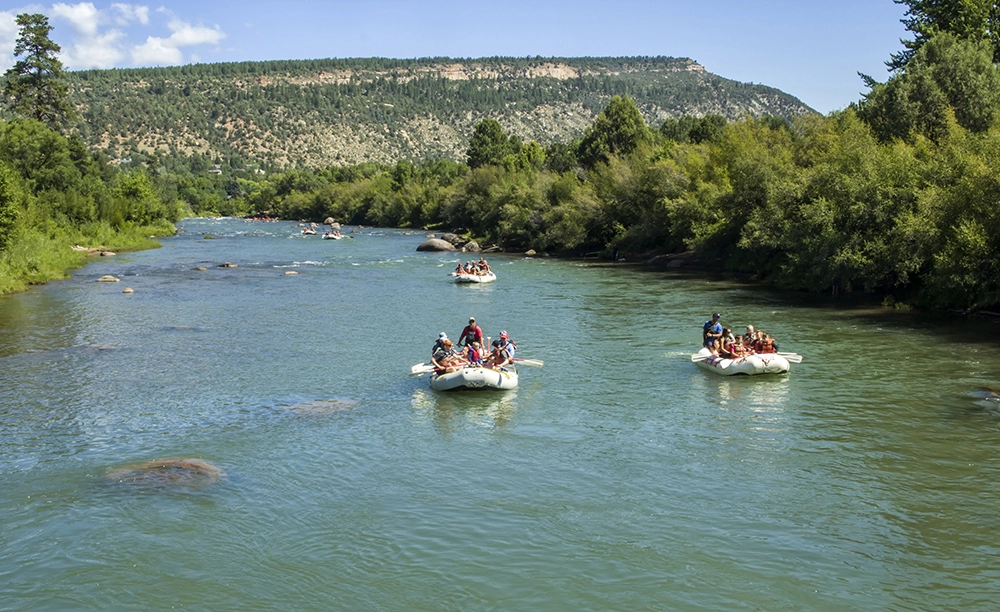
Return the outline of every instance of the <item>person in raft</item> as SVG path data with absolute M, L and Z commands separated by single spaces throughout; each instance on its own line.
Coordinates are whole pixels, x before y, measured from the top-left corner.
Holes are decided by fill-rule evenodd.
M 494 368 L 501 368 L 511 362 L 511 355 L 508 349 L 509 345 L 505 345 L 501 339 L 496 339 L 492 341 L 492 351 L 489 357 L 487 364 Z
M 476 323 L 475 317 L 470 317 L 469 323 L 462 331 L 459 337 L 458 345 L 461 347 L 470 345 L 474 342 L 479 342 L 482 347 L 484 343 L 484 338 L 482 330 Z
M 450 340 L 444 339 L 441 348 L 435 352 L 431 359 L 431 363 L 439 374 L 449 370 L 453 370 L 461 367 L 465 365 L 464 359 L 454 350 L 453 344 Z
M 443 341 L 448 340 L 448 338 L 445 332 L 441 332 L 438 337 L 432 349 L 432 354 L 436 353 L 443 345 Z
M 714 313 L 711 320 L 705 322 L 703 329 L 703 346 L 710 348 L 714 343 L 714 341 L 722 338 L 723 329 L 719 321 L 722 316 L 718 313 Z
M 481 344 L 477 341 L 473 341 L 472 344 L 466 347 L 465 359 L 469 364 L 470 366 L 479 367 L 483 365 L 483 356 L 480 348 Z

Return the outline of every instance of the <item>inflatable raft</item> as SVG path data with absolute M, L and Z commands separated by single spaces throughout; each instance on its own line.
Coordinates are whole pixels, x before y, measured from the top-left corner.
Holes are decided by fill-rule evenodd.
M 495 281 L 497 276 L 491 271 L 483 275 L 473 274 L 455 274 L 455 283 L 487 283 Z
M 441 391 L 464 389 L 512 389 L 518 387 L 518 376 L 516 370 L 508 366 L 500 370 L 482 367 L 466 367 L 456 371 L 441 374 L 433 373 L 430 378 L 430 388 Z
M 770 353 L 751 355 L 735 359 L 728 359 L 713 355 L 708 349 L 703 348 L 697 353 L 692 356 L 692 360 L 701 368 L 724 376 L 741 375 L 775 374 L 788 372 L 790 368 L 790 362 L 782 355 Z

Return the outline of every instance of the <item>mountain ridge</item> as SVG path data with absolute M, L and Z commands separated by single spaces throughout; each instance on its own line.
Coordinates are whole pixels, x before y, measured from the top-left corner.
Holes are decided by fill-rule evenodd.
M 545 145 L 579 138 L 614 94 L 632 96 L 649 124 L 656 126 L 670 116 L 720 114 L 729 119 L 766 115 L 789 117 L 814 111 L 792 95 L 764 85 L 737 82 L 713 74 L 689 58 L 653 57 L 547 58 L 436 58 L 413 59 L 361 58 L 194 64 L 176 67 L 93 70 L 66 73 L 72 100 L 82 119 L 75 128 L 87 144 L 115 158 L 139 155 L 181 156 L 202 155 L 217 163 L 274 169 L 444 158 L 462 160 L 474 125 L 484 118 L 497 119 L 508 133 Z

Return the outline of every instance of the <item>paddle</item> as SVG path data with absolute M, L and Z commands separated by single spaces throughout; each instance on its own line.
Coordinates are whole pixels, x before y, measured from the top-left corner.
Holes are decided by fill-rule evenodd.
M 785 357 L 784 358 L 791 363 L 801 363 L 803 358 L 801 355 L 795 353 L 787 352 L 779 352 L 775 354 Z
M 690 357 L 692 362 L 700 362 L 705 360 L 711 357 L 715 356 L 711 354 L 694 354 Z
M 513 358 L 512 361 L 519 365 L 523 365 L 535 367 L 544 367 L 544 362 L 540 360 L 525 359 L 519 358 Z
M 419 363 L 412 366 L 410 376 L 418 376 L 426 373 L 430 373 L 434 371 L 436 367 L 431 364 Z

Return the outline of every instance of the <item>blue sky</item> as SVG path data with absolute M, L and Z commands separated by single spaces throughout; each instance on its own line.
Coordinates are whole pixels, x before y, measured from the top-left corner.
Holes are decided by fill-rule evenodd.
M 906 8 L 889 0 L 614 0 L 519 0 L 487 1 L 419 0 L 245 1 L 178 0 L 163 4 L 101 2 L 26 4 L 0 9 L 0 70 L 11 66 L 17 29 L 14 16 L 25 11 L 49 16 L 52 39 L 62 47 L 61 59 L 67 69 L 126 67 L 254 60 L 365 57 L 415 58 L 444 56 L 456 58 L 499 56 L 688 56 L 719 76 L 745 82 L 761 83 L 786 91 L 824 114 L 858 100 L 864 88 L 856 72 L 862 71 L 882 81 L 887 78 L 884 62 L 902 47 L 898 39 L 909 36 L 900 22 Z

